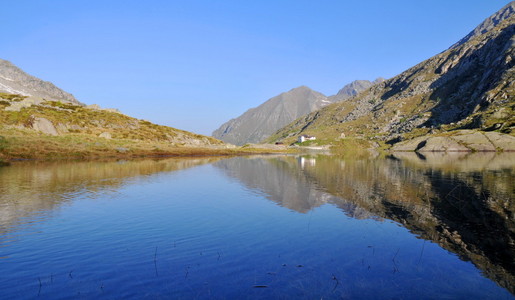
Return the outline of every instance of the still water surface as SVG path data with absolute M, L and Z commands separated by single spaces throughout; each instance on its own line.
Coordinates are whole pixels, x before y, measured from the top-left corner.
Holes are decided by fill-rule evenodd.
M 54 163 L 22 163 L 0 169 L 0 299 L 123 299 L 159 298 L 168 299 L 426 299 L 515 299 L 515 200 L 515 154 L 500 154 L 417 155 L 410 152 L 382 159 L 355 160 L 326 156 L 268 156 L 244 158 L 169 159 L 110 162 Z

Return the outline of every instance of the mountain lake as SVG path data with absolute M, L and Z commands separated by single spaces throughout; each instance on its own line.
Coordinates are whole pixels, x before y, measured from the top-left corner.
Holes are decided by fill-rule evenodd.
M 230 158 L 150 159 L 123 161 L 55 162 L 17 162 L 0 170 L 0 299 L 515 299 L 515 153 L 473 153 L 397 153 L 380 158 L 351 158 L 321 155 L 269 155 Z

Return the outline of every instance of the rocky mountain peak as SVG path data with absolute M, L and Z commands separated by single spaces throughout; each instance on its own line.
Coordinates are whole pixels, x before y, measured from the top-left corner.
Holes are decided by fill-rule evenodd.
M 50 82 L 45 81 L 28 74 L 7 60 L 0 59 L 0 92 L 12 94 L 18 94 L 35 98 L 68 102 L 75 104 L 82 105 L 73 95 L 60 89 Z
M 501 23 L 503 21 L 511 17 L 515 12 L 515 1 L 512 1 L 491 16 L 486 19 L 467 35 L 455 44 L 448 49 L 453 49 L 469 41 L 474 38 L 491 30 Z
M 371 82 L 372 81 L 366 80 L 356 80 L 346 85 L 341 89 L 339 90 L 337 94 L 329 97 L 330 102 L 336 102 L 344 100 L 352 97 L 367 89 L 376 84 L 384 81 L 386 79 L 380 77 L 375 80 Z
M 386 79 L 382 77 L 379 77 L 377 78 L 372 82 L 373 84 L 377 84 L 385 81 Z
M 299 86 L 290 90 L 289 92 L 294 91 L 313 91 L 312 89 L 305 85 L 300 85 L 302 86 Z
M 294 99 L 291 100 L 295 101 L 300 99 L 304 97 L 314 96 L 317 97 L 323 97 L 325 98 L 326 96 L 319 92 L 313 90 L 307 86 L 303 85 L 298 87 L 297 87 L 290 90 L 279 95 L 280 98 L 284 101 L 285 97 L 287 98 L 289 97 Z

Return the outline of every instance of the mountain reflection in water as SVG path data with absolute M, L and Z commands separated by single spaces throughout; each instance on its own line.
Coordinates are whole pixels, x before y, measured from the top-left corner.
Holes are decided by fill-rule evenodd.
M 69 299 L 78 297 L 89 298 L 215 298 L 220 299 L 325 298 L 482 298 L 513 299 L 514 289 L 514 154 L 431 154 L 399 153 L 386 158 L 351 160 L 336 156 L 261 156 L 228 158 L 156 159 L 110 162 L 18 163 L 0 169 L 0 255 L 0 299 L 35 297 Z
M 249 188 L 260 191 L 268 199 L 280 205 L 301 213 L 305 213 L 316 207 L 328 203 L 338 206 L 346 215 L 356 218 L 387 219 L 396 221 L 421 238 L 437 243 L 442 247 L 457 254 L 462 260 L 471 261 L 488 277 L 515 294 L 515 215 L 514 186 L 515 154 L 475 153 L 457 153 L 453 154 L 429 153 L 422 155 L 414 153 L 398 153 L 385 159 L 363 160 L 357 161 L 328 156 L 306 156 L 256 157 L 252 159 L 235 158 L 221 161 L 213 164 L 226 174 L 240 181 Z

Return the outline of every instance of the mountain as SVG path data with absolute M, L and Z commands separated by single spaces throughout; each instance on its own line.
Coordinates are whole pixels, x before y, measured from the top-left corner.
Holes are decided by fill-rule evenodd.
M 19 95 L 0 93 L 0 161 L 7 159 L 28 158 L 84 158 L 112 156 L 116 157 L 125 156 L 169 155 L 208 154 L 208 152 L 193 150 L 209 148 L 217 151 L 224 147 L 222 142 L 211 137 L 204 136 L 166 126 L 157 125 L 145 120 L 136 119 L 118 112 L 112 109 L 103 109 L 95 105 L 87 106 L 66 102 L 47 100 L 38 100 Z
M 509 18 L 515 11 L 515 1 L 512 1 L 502 8 L 497 12 L 488 18 L 479 25 L 465 37 L 449 48 L 451 49 L 455 48 L 465 43 L 474 38 L 491 30 L 498 25 L 503 21 Z
M 384 141 L 391 144 L 406 139 L 431 133 L 462 129 L 495 130 L 504 133 L 513 133 L 515 122 L 515 59 L 515 43 L 513 39 L 515 32 L 515 16 L 512 9 L 513 2 L 500 11 L 506 10 L 508 15 L 501 13 L 503 20 L 491 16 L 498 21 L 496 26 L 482 34 L 472 36 L 467 40 L 409 69 L 395 77 L 378 84 L 350 99 L 330 105 L 297 120 L 282 129 L 269 138 L 268 142 L 276 141 L 293 142 L 299 134 L 314 135 L 330 143 L 342 137 L 365 137 Z M 472 32 L 480 32 L 483 24 Z
M 346 85 L 341 89 L 340 89 L 336 95 L 330 96 L 328 98 L 331 102 L 335 102 L 344 100 L 352 97 L 367 89 L 376 84 L 386 80 L 380 77 L 373 81 L 363 80 L 356 80 Z
M 17 94 L 37 98 L 64 101 L 81 105 L 81 103 L 72 95 L 60 89 L 50 82 L 44 81 L 26 73 L 10 62 L 2 59 L 0 59 L 0 92 L 11 94 Z
M 119 112 L 115 109 L 104 109 L 96 105 L 86 106 L 78 101 L 70 94 L 58 88 L 54 85 L 27 74 L 6 60 L 0 60 L 0 164 L 4 159 L 23 158 L 73 158 L 116 156 L 175 155 L 202 155 L 222 152 L 226 153 L 232 150 L 221 150 L 225 147 L 221 141 L 212 138 L 130 117 Z
M 223 141 L 237 145 L 242 145 L 248 143 L 258 143 L 269 136 L 280 128 L 286 125 L 301 116 L 305 115 L 330 103 L 324 95 L 305 86 L 300 86 L 270 99 L 259 106 L 248 110 L 242 115 L 225 123 L 218 129 L 213 132 L 213 137 L 217 138 Z
M 232 144 L 241 145 L 248 143 L 258 143 L 269 137 L 273 133 L 296 119 L 309 113 L 317 110 L 331 103 L 347 99 L 355 95 L 384 80 L 383 78 L 379 78 L 372 82 L 367 80 L 357 80 L 346 85 L 335 95 L 328 97 L 305 86 L 298 87 L 270 99 L 258 107 L 250 109 L 242 115 L 225 123 L 213 132 L 213 137 Z

